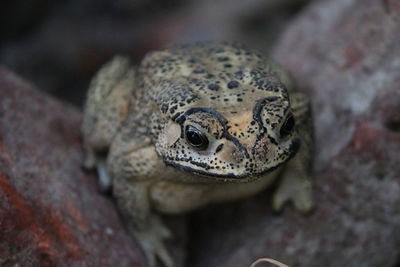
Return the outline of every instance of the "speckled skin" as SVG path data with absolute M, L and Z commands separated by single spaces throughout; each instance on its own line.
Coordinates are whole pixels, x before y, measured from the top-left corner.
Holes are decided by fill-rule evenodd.
M 87 157 L 86 167 L 98 166 L 102 187 L 108 187 L 112 182 L 113 193 L 130 230 L 142 245 L 148 257 L 150 266 L 154 266 L 156 256 L 167 266 L 175 266 L 163 244 L 163 239 L 170 236 L 168 229 L 164 227 L 157 214 L 186 212 L 209 203 L 227 201 L 252 195 L 262 190 L 281 174 L 279 185 L 273 198 L 274 209 L 280 209 L 286 201 L 292 200 L 296 208 L 305 212 L 312 207 L 310 177 L 312 141 L 312 124 L 307 96 L 296 91 L 288 74 L 273 62 L 238 45 L 210 43 L 200 43 L 191 45 L 176 46 L 149 53 L 135 71 L 126 58 L 117 57 L 101 69 L 91 84 L 86 105 L 83 129 Z M 208 140 L 208 145 L 200 149 L 193 146 L 188 138 L 188 126 L 195 127 Z M 107 156 L 106 166 L 102 157 Z M 294 128 L 288 124 L 295 122 Z

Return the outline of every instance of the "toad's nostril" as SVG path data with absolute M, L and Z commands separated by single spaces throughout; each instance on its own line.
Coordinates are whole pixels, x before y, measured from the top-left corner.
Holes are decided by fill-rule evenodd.
M 221 144 L 216 148 L 215 153 L 216 154 L 221 151 L 224 145 L 225 144 Z

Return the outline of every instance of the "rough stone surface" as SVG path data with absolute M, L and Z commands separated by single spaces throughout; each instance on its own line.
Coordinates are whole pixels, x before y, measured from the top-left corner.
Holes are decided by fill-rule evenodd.
M 80 138 L 80 115 L 77 110 L 42 94 L 0 66 L 0 266 L 115 266 L 145 266 L 142 252 L 127 234 L 120 221 L 114 205 L 110 200 L 98 193 L 93 175 L 84 173 L 81 167 L 83 155 Z
M 400 3 L 395 0 L 377 1 L 337 0 L 333 1 L 315 1 L 294 20 L 275 47 L 273 56 L 294 74 L 300 88 L 311 95 L 314 109 L 316 144 L 315 175 L 315 211 L 308 215 L 301 215 L 288 206 L 281 214 L 271 213 L 268 192 L 246 201 L 216 206 L 196 213 L 192 219 L 192 230 L 194 234 L 191 238 L 190 256 L 191 266 L 201 267 L 227 266 L 231 267 L 248 266 L 259 257 L 270 257 L 292 266 L 383 266 L 394 267 L 400 265 L 400 41 Z

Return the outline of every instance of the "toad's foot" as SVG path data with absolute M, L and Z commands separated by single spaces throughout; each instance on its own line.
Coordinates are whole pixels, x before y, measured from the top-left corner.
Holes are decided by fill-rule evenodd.
M 273 208 L 278 211 L 282 209 L 285 203 L 289 201 L 292 201 L 296 209 L 302 212 L 310 211 L 313 207 L 312 192 L 312 187 L 311 183 L 309 179 L 302 179 L 298 177 L 295 173 L 291 173 L 284 177 L 273 197 Z
M 156 257 L 162 262 L 165 267 L 171 267 L 175 266 L 173 261 L 163 241 L 164 240 L 172 237 L 170 230 L 163 224 L 158 216 L 152 216 L 149 223 L 145 229 L 138 230 L 136 229 L 132 231 L 134 235 L 142 247 L 144 251 L 147 258 L 149 267 L 153 267 L 156 266 Z

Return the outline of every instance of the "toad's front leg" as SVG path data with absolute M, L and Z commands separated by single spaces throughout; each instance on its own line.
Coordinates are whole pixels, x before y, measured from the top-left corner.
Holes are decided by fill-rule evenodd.
M 175 265 L 164 244 L 164 240 L 172 236 L 169 230 L 163 223 L 159 215 L 151 211 L 149 196 L 148 191 L 149 193 L 150 182 L 139 182 L 127 183 L 117 178 L 114 178 L 113 191 L 118 203 L 119 208 L 127 225 L 129 232 L 135 237 L 142 247 L 148 260 L 149 266 L 155 266 L 156 258 L 159 258 L 166 267 L 171 267 Z
M 162 178 L 165 171 L 165 166 L 155 153 L 153 144 L 146 139 L 139 136 L 132 138 L 128 131 L 131 127 L 125 127 L 118 135 L 112 144 L 107 164 L 109 172 L 113 179 L 113 194 L 117 201 L 118 207 L 131 234 L 135 237 L 142 247 L 148 260 L 149 266 L 155 266 L 157 258 L 161 260 L 165 267 L 173 267 L 174 263 L 167 250 L 163 241 L 171 236 L 169 229 L 163 224 L 160 217 L 153 210 L 149 192 L 152 185 L 158 180 Z M 126 136 L 131 138 L 126 143 Z

